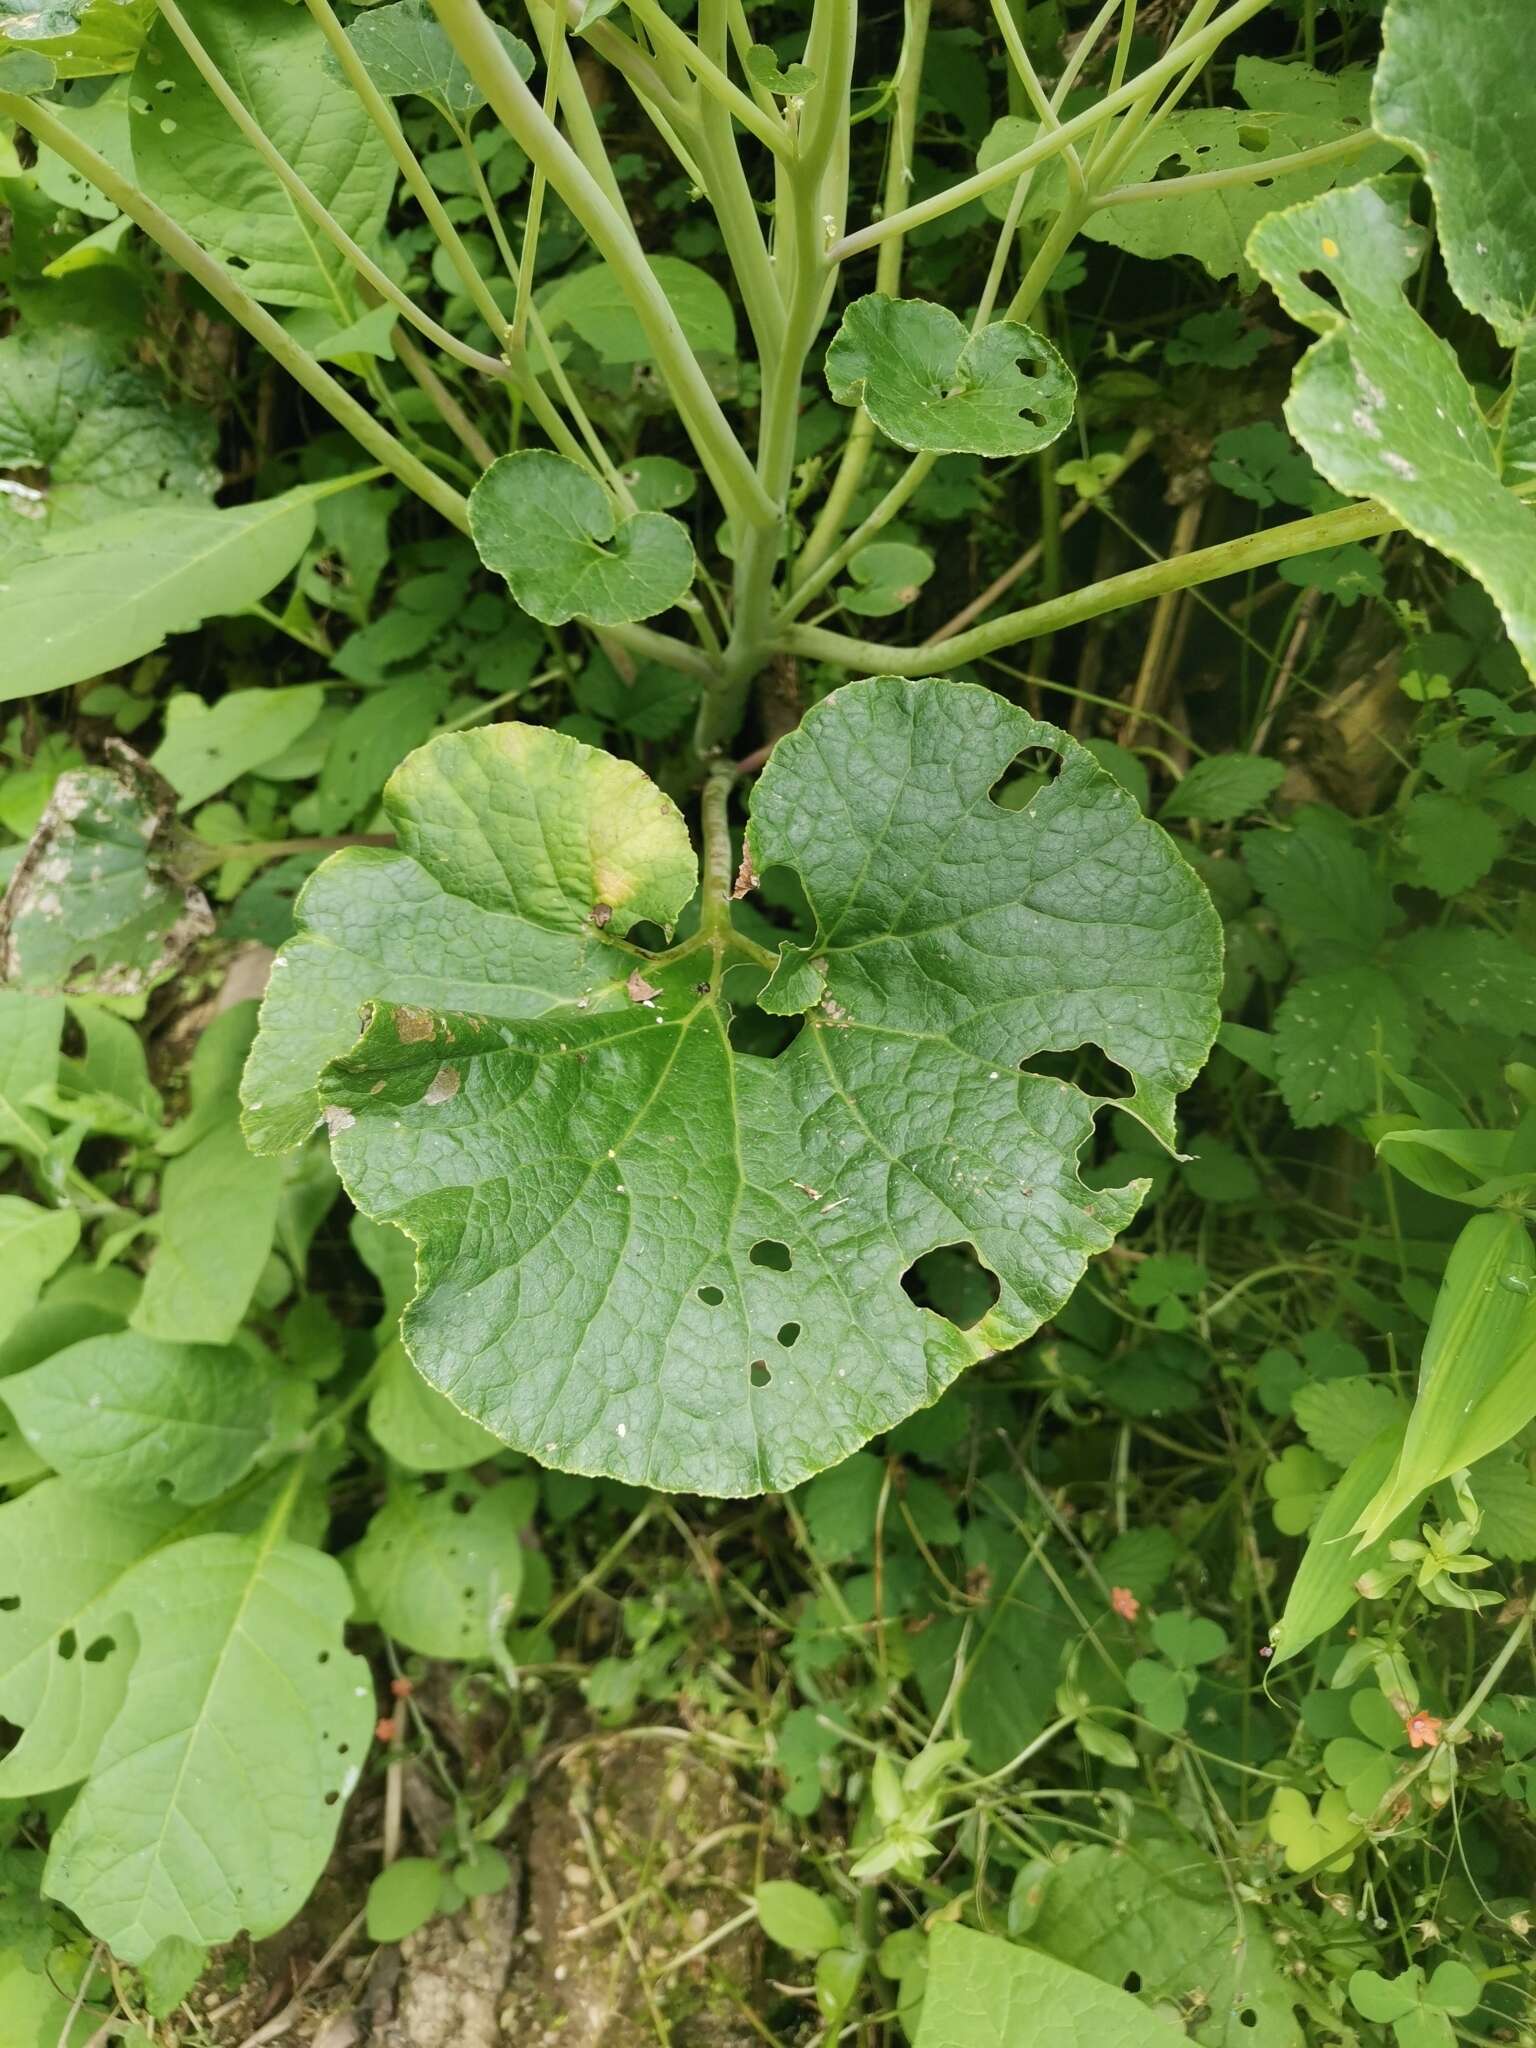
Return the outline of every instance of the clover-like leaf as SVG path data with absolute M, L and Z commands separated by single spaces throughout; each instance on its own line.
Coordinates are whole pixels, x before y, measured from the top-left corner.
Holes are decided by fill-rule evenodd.
M 425 0 L 394 0 L 358 16 L 347 32 L 378 90 L 391 97 L 415 96 L 428 99 L 459 120 L 485 105 L 485 97 Z M 527 79 L 533 71 L 533 54 L 526 43 L 499 26 L 494 31 L 522 78 Z
M 1536 246 L 1530 226 L 1536 207 L 1536 130 L 1529 118 L 1532 15 L 1523 0 L 1460 0 L 1450 8 L 1434 0 L 1391 0 L 1383 24 L 1383 51 L 1373 84 L 1373 119 L 1379 131 L 1399 142 L 1419 160 L 1434 195 L 1438 238 L 1450 283 L 1465 306 L 1487 319 L 1506 346 L 1518 347 L 1536 332 Z
M 1536 678 L 1536 511 L 1512 496 L 1500 480 L 1499 451 L 1451 347 L 1427 326 L 1403 293 L 1404 282 L 1419 266 L 1425 239 L 1408 215 L 1409 181 L 1394 177 L 1354 185 L 1263 220 L 1250 239 L 1247 252 L 1290 313 L 1321 336 L 1298 365 L 1284 412 L 1292 432 L 1334 488 L 1380 501 L 1411 531 L 1470 571 L 1494 599 L 1528 671 Z
M 730 1025 L 769 957 L 730 930 L 719 902 L 682 946 L 651 955 L 615 937 L 636 916 L 670 923 L 694 885 L 681 819 L 638 772 L 557 735 L 505 726 L 430 742 L 397 776 L 386 795 L 401 851 L 339 856 L 318 872 L 299 904 L 300 934 L 279 961 L 248 1077 L 252 1130 L 267 1143 L 293 1142 L 313 1116 L 319 1067 L 336 1158 L 357 1206 L 416 1240 L 418 1288 L 402 1336 L 423 1375 L 486 1429 L 555 1466 L 724 1495 L 791 1486 L 932 1399 L 973 1360 L 1030 1335 L 1133 1212 L 1143 1189 L 1091 1190 L 1076 1173 L 1096 1103 L 1062 1080 L 1029 1071 L 1033 1054 L 1094 1044 L 1131 1077 L 1122 1105 L 1171 1140 L 1173 1094 L 1197 1069 L 1213 1034 L 1219 953 L 1215 916 L 1190 868 L 1085 751 L 974 685 L 888 680 L 852 685 L 824 701 L 776 751 L 755 790 L 748 842 L 755 869 L 794 868 L 817 923 L 793 1007 L 812 1014 L 777 1060 L 735 1050 Z M 901 1278 L 925 1251 L 964 1240 L 996 1278 L 998 1302 L 966 1330 L 912 1304 Z M 1017 813 L 994 805 L 989 791 L 1030 747 L 1060 755 L 1060 773 Z M 366 1035 L 348 1053 L 359 999 L 375 1003 Z
M 140 994 L 176 965 L 193 944 L 213 931 L 213 920 L 204 896 L 174 869 L 176 792 L 121 741 L 109 741 L 110 765 L 69 771 L 60 777 L 35 834 L 18 863 L 0 905 L 0 982 L 34 991 L 127 995 Z
M 1072 372 L 1049 341 L 1027 326 L 1009 320 L 994 321 L 973 336 L 948 308 L 921 300 L 899 300 L 876 292 L 851 303 L 826 353 L 826 376 L 831 395 L 840 405 L 863 405 L 874 424 L 896 444 L 913 452 L 964 452 L 1001 458 L 1036 451 L 1058 438 L 1071 420 L 1076 388 Z
M 568 459 L 545 450 L 528 450 L 499 458 L 483 475 L 469 497 L 471 533 L 484 563 L 505 578 L 519 606 L 545 624 L 561 624 L 576 616 L 609 626 L 650 617 L 676 603 L 691 586 L 695 565 L 691 540 L 682 524 L 661 512 L 640 512 L 620 519 L 601 484 Z

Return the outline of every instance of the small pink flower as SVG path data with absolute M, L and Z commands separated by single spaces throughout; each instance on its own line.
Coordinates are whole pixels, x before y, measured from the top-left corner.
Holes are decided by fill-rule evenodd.
M 1436 1717 L 1423 1710 L 1418 1710 L 1405 1717 L 1404 1724 L 1411 1748 L 1416 1750 L 1435 1747 L 1439 1744 L 1444 1723 L 1442 1718 Z
M 1140 1602 L 1130 1589 L 1119 1586 L 1111 1587 L 1110 1603 L 1114 1611 L 1128 1622 L 1136 1622 L 1140 1613 Z

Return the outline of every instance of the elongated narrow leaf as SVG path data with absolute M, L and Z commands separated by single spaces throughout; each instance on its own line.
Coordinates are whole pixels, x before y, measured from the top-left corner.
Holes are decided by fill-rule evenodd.
M 223 1118 L 167 1166 L 162 1184 L 157 1246 L 133 1320 L 135 1330 L 159 1339 L 221 1345 L 231 1341 L 239 1328 L 272 1249 L 283 1182 L 281 1164 L 250 1152 L 232 1099 Z
M 221 106 L 169 25 L 160 20 L 150 32 L 133 77 L 131 129 L 135 171 L 148 193 L 197 239 L 237 264 L 243 285 L 259 300 L 282 306 L 309 306 L 355 318 L 349 265 L 294 202 Z M 382 230 L 396 174 L 387 143 L 328 56 L 324 36 L 306 10 L 279 0 L 184 0 L 182 11 L 200 40 L 278 150 L 350 236 L 367 248 Z
M 1395 1419 L 1353 1459 L 1326 1498 L 1309 1535 L 1306 1549 L 1289 1590 L 1281 1617 L 1270 1633 L 1275 1665 L 1298 1654 L 1343 1619 L 1357 1599 L 1356 1584 L 1362 1573 L 1385 1562 L 1389 1538 L 1403 1530 L 1419 1496 L 1412 1497 L 1374 1543 L 1361 1552 L 1353 1536 L 1361 1514 L 1389 1479 L 1402 1448 L 1405 1420 Z
M 38 551 L 0 571 L 0 636 L 7 653 L 0 675 L 0 699 L 23 697 L 84 681 L 151 653 L 171 634 L 191 631 L 208 618 L 242 611 L 262 598 L 297 565 L 315 530 L 314 492 L 301 490 L 229 510 L 170 504 L 128 512 L 44 537 Z
M 400 773 L 387 798 L 403 842 L 385 919 L 375 908 L 380 870 L 335 862 L 305 894 L 303 924 L 252 1057 L 252 1118 L 266 1118 L 269 1085 L 311 1086 L 320 1031 L 347 1038 L 359 993 L 376 998 L 368 1033 L 321 1081 L 338 1165 L 358 1207 L 416 1240 L 419 1288 L 403 1336 L 423 1375 L 478 1422 L 549 1464 L 727 1495 L 792 1484 L 929 1401 L 972 1360 L 1030 1334 L 1133 1211 L 1142 1189 L 1089 1190 L 1075 1170 L 1094 1104 L 1070 1085 L 1028 1071 L 1033 1053 L 1097 1043 L 1132 1079 L 1124 1106 L 1171 1139 L 1173 1097 L 1202 1060 L 1214 1026 L 1218 951 L 1214 916 L 1193 874 L 1118 785 L 1063 736 L 969 685 L 877 681 L 836 692 L 778 750 L 756 789 L 748 842 L 755 867 L 796 870 L 818 923 L 815 943 L 774 977 L 773 1009 L 810 1011 L 802 1032 L 777 1060 L 737 1053 L 730 1040 L 732 941 L 703 934 L 667 959 L 614 950 L 593 927 L 589 799 L 575 801 L 569 856 L 553 904 L 519 858 L 537 839 L 549 781 L 525 772 L 542 754 L 596 791 L 616 773 L 605 757 L 506 728 L 433 742 Z M 967 1330 L 912 1306 L 900 1278 L 925 1250 L 970 1241 L 1000 1286 L 998 1305 Z M 659 811 L 646 904 L 659 922 L 677 915 L 694 883 L 675 812 L 636 791 L 635 812 Z M 452 972 L 477 993 L 473 1010 L 428 983 L 401 906 L 420 902 L 453 923 Z M 1022 812 L 1000 809 L 988 792 L 1030 746 L 1058 754 L 1062 769 Z M 329 986 L 329 963 L 379 916 L 369 991 L 354 958 Z M 302 989 L 306 1067 L 282 1078 L 290 1001 Z M 620 900 L 640 903 L 640 847 Z M 508 751 L 525 758 L 523 779 L 496 773 Z
M 691 586 L 696 565 L 686 528 L 666 514 L 645 511 L 619 518 L 601 484 L 571 461 L 545 450 L 529 450 L 498 459 L 484 474 L 470 496 L 470 526 L 477 549 L 488 567 L 505 577 L 518 604 L 533 617 L 552 625 L 580 616 L 599 624 L 617 624 L 650 617 L 677 602 Z
M 1415 1400 L 1397 1466 L 1353 1526 L 1363 1545 L 1377 1540 L 1406 1504 L 1443 1478 L 1499 1448 L 1536 1413 L 1536 1251 L 1522 1218 L 1508 1210 L 1474 1216 L 1464 1227 L 1450 1255 L 1425 1342 Z
M 1378 130 L 1402 143 L 1420 162 L 1435 198 L 1437 232 L 1450 283 L 1464 305 L 1488 320 L 1503 343 L 1516 348 L 1531 338 L 1536 317 L 1536 241 L 1530 229 L 1536 210 L 1536 126 L 1530 118 L 1533 17 L 1524 0 L 1390 0 L 1383 23 L 1383 50 L 1373 87 L 1373 117 Z
M 341 1646 L 351 1595 L 336 1561 L 295 1543 L 217 1534 L 188 1538 L 149 1557 L 118 1585 L 115 1597 L 136 1628 L 139 1648 L 121 1707 L 102 1740 L 89 1780 L 53 1836 L 44 1885 L 123 1961 L 140 1964 L 161 1940 L 174 1937 L 211 1946 L 246 1930 L 258 1937 L 284 1924 L 307 1898 L 330 1852 L 344 1797 L 360 1773 L 374 1717 L 368 1666 Z
M 968 452 L 996 458 L 1033 452 L 1056 440 L 1071 420 L 1076 388 L 1073 375 L 1053 345 L 1031 328 L 1008 320 L 992 322 L 973 337 L 948 307 L 873 293 L 850 304 L 825 356 L 828 388 L 839 405 L 863 405 L 876 426 L 900 446 L 913 451 Z
M 1391 177 L 1353 186 L 1263 220 L 1249 242 L 1249 255 L 1293 316 L 1321 336 L 1298 365 L 1285 411 L 1292 432 L 1335 489 L 1379 500 L 1414 533 L 1471 571 L 1493 598 L 1527 669 L 1536 678 L 1536 511 L 1511 495 L 1500 479 L 1499 452 L 1450 346 L 1424 323 L 1402 290 L 1423 255 L 1424 237 L 1408 216 L 1408 181 Z M 1307 281 L 1323 279 L 1336 299 Z

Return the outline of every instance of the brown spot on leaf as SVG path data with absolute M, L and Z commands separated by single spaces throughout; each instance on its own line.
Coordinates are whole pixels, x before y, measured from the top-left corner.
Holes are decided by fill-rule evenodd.
M 454 1066 L 446 1064 L 440 1067 L 422 1099 L 428 1106 L 437 1106 L 452 1099 L 459 1091 L 461 1079 L 459 1070 Z
M 753 866 L 750 853 L 744 851 L 739 870 L 731 894 L 731 901 L 742 900 L 757 885 L 759 878 Z
M 631 1001 L 638 1004 L 651 1002 L 660 994 L 659 988 L 649 983 L 638 967 L 630 975 L 626 984 L 627 992 Z
M 430 1012 L 413 1006 L 402 1006 L 394 1012 L 398 1038 L 402 1044 L 417 1043 L 433 1039 L 435 1027 L 434 1020 Z
M 611 921 L 613 914 L 613 907 L 608 903 L 600 901 L 594 905 L 590 914 L 590 919 L 593 925 L 599 929 L 606 928 Z

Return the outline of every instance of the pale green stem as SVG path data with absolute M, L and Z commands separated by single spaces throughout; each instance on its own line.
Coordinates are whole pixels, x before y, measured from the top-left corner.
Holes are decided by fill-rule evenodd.
M 856 673 L 918 676 L 949 669 L 1027 640 L 1035 639 L 1164 594 L 1280 561 L 1396 531 L 1402 522 L 1374 501 L 1364 501 L 1138 568 L 1000 617 L 932 646 L 894 648 L 808 627 L 790 627 L 779 643 L 785 651 L 835 663 Z
M 628 516 L 637 509 L 629 489 L 624 483 L 617 467 L 606 451 L 587 412 L 559 360 L 536 306 L 529 309 L 535 337 L 561 400 L 574 421 L 597 470 Z
M 697 145 L 704 170 L 704 188 L 716 215 L 753 332 L 760 363 L 772 360 L 783 347 L 785 316 L 755 204 L 742 165 L 728 111 L 715 99 L 702 103 Z M 699 0 L 700 43 L 719 70 L 726 66 L 728 25 L 725 0 Z
M 510 375 L 506 363 L 466 344 L 419 308 L 342 227 L 327 207 L 293 169 L 243 103 L 173 0 L 163 0 L 160 12 L 224 111 L 283 187 L 298 210 L 308 218 L 372 289 L 439 348 L 484 375 L 503 380 Z
M 1089 210 L 1090 199 L 1086 195 L 1069 199 L 1057 216 L 1008 306 L 1006 318 L 1021 324 L 1027 324 L 1063 256 L 1076 237 Z
M 860 524 L 789 596 L 775 624 L 777 628 L 789 623 L 828 586 L 854 556 L 878 534 L 914 495 L 939 459 L 937 453 L 923 453 L 912 457 L 902 474 Z
M 882 204 L 883 214 L 890 215 L 901 211 L 911 179 L 923 63 L 931 15 L 931 0 L 906 0 L 903 44 L 898 64 Z M 812 572 L 835 543 L 860 487 L 875 440 L 874 424 L 861 406 L 856 413 L 828 494 L 799 555 L 797 566 L 802 573 Z M 905 239 L 898 233 L 881 244 L 877 259 L 875 292 L 898 296 Z
M 1055 130 L 1037 137 L 1033 143 L 942 192 L 840 240 L 830 252 L 830 260 L 838 264 L 877 245 L 895 233 L 904 233 L 938 219 L 1055 156 L 1182 73 L 1188 65 L 1204 60 L 1233 32 L 1269 4 L 1271 0 L 1235 0 L 1232 6 L 1183 48 L 1171 51 L 1134 78 Z
M 241 286 L 233 273 L 192 238 L 176 222 L 40 102 L 0 91 L 0 113 L 31 133 L 107 197 L 207 291 L 352 437 L 392 474 L 462 531 L 468 531 L 466 499 L 401 443 L 366 409 Z
M 992 0 L 992 11 L 1015 71 L 1038 121 L 1046 132 L 1052 132 L 1061 125 L 1055 110 L 1041 84 L 1020 33 L 1008 0 Z M 1075 149 L 1069 145 L 1062 153 L 1070 187 L 1081 196 L 1084 189 L 1083 169 Z
M 397 358 L 432 404 L 444 422 L 481 469 L 487 468 L 496 458 L 496 453 L 454 395 L 425 358 L 402 332 L 396 331 L 391 340 Z
M 718 764 L 708 772 L 701 797 L 704 855 L 699 918 L 700 932 L 712 938 L 731 929 L 732 857 L 728 818 L 728 799 L 736 772 L 731 764 Z
M 511 335 L 512 343 L 520 348 L 525 344 L 547 179 L 542 167 L 534 167 L 532 174 L 520 260 L 514 270 L 517 288 Z M 564 17 L 562 11 L 560 27 L 551 36 L 546 49 L 546 80 L 543 106 L 546 117 L 552 122 L 556 110 L 559 74 L 565 53 Z
M 1122 16 L 1121 33 L 1110 81 L 1110 90 L 1116 89 L 1123 81 L 1124 68 L 1129 48 L 1129 34 L 1135 19 L 1137 0 L 1106 0 L 1099 12 L 1079 37 L 1052 95 L 1053 110 L 1058 114 L 1088 59 L 1092 55 L 1105 28 L 1118 10 Z
M 1214 11 L 1219 0 L 1197 0 L 1164 53 L 1167 58 L 1179 57 L 1185 67 L 1160 100 L 1161 86 L 1142 96 L 1115 130 L 1103 132 L 1095 145 L 1092 163 L 1095 184 L 1102 188 L 1125 162 L 1136 145 L 1156 130 L 1177 107 L 1204 70 L 1207 53 L 1194 53 L 1192 48 Z M 1143 84 L 1145 74 L 1132 83 Z
M 1257 159 L 1252 163 L 1210 172 L 1122 186 L 1092 198 L 1093 210 L 1195 194 L 1262 180 L 1279 179 L 1296 172 L 1351 157 L 1374 145 L 1380 139 L 1368 128 L 1355 134 L 1277 158 Z
M 1003 280 L 1025 200 L 1032 182 L 1033 174 L 1028 172 L 1018 183 L 1010 200 L 1009 207 L 998 236 L 988 274 L 972 323 L 971 332 L 975 334 L 990 321 Z
M 610 267 L 640 321 L 687 432 L 725 508 L 741 532 L 776 525 L 779 514 L 730 427 L 643 252 L 629 220 L 616 209 L 566 139 L 543 114 L 476 0 L 432 0 L 433 9 L 461 58 L 509 132 L 534 165 L 540 165 Z
M 644 25 L 658 48 L 676 59 L 708 95 L 776 156 L 788 157 L 791 153 L 787 132 L 780 118 L 766 115 L 754 101 L 737 87 L 720 64 L 670 18 L 656 0 L 629 0 L 630 13 Z
M 309 11 L 319 26 L 342 73 L 392 154 L 403 178 L 493 336 L 501 339 L 506 325 L 503 313 L 404 135 L 390 103 L 379 90 L 327 0 L 305 0 Z

